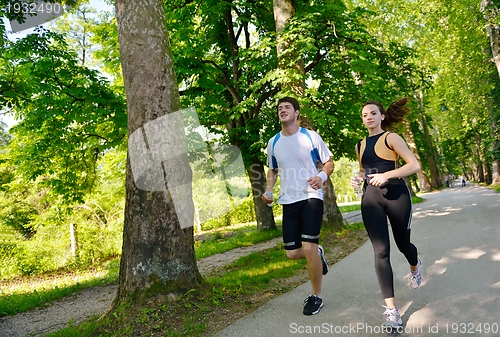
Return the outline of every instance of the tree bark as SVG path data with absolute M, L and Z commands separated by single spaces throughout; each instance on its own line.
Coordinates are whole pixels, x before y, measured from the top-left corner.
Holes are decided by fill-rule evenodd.
M 482 0 L 480 8 L 481 11 L 487 24 L 486 28 L 490 39 L 490 45 L 494 63 L 500 76 L 500 27 L 497 23 L 499 15 L 498 9 L 492 0 Z M 500 184 L 500 160 L 498 159 L 498 155 L 500 147 L 500 137 L 495 137 L 496 123 L 493 121 L 492 130 L 493 137 L 492 148 L 493 157 L 492 164 L 491 183 Z
M 293 0 L 273 0 L 273 7 L 276 30 L 278 34 L 277 53 L 279 60 L 279 64 L 280 68 L 286 69 L 287 61 L 291 58 L 295 58 L 294 53 L 288 53 L 286 59 L 282 56 L 284 51 L 292 47 L 293 41 L 287 41 L 282 39 L 279 33 L 283 31 L 287 24 L 287 22 L 295 13 L 295 6 Z M 336 197 L 333 185 L 329 179 L 323 184 L 324 194 L 324 204 L 323 225 L 329 226 L 340 229 L 343 225 L 343 218 L 336 201 Z M 292 70 L 299 74 L 298 80 L 293 80 L 283 86 L 289 88 L 298 98 L 303 95 L 305 87 L 304 75 L 305 71 L 303 58 L 293 64 Z M 315 130 L 313 121 L 305 115 L 301 114 L 300 121 L 300 126 L 310 129 Z
M 482 150 L 481 145 L 481 138 L 479 134 L 475 134 L 474 138 L 475 140 L 475 152 L 476 150 L 478 160 L 477 165 L 477 173 L 478 181 L 481 182 L 485 182 L 485 169 L 484 169 L 486 165 L 485 157 Z
M 287 22 L 296 12 L 293 0 L 273 0 L 273 8 L 275 24 L 278 35 L 276 47 L 279 60 L 279 67 L 283 69 L 288 68 L 284 65 L 288 59 L 296 58 L 295 53 L 288 53 L 288 57 L 285 59 L 281 56 L 284 51 L 291 48 L 292 41 L 287 41 L 283 39 L 279 33 L 283 31 L 287 24 Z M 284 86 L 290 88 L 294 92 L 297 97 L 301 97 L 303 95 L 305 87 L 305 83 L 303 79 L 292 80 Z M 299 61 L 295 62 L 291 68 L 303 77 L 305 71 L 304 68 L 304 61 L 300 58 Z M 312 123 L 303 114 L 301 120 L 304 126 Z
M 498 16 L 498 9 L 492 0 L 482 0 L 481 2 L 480 9 L 483 14 L 485 20 L 487 24 L 486 28 L 488 33 L 490 37 L 490 45 L 494 62 L 500 77 L 500 25 L 496 24 L 495 22 Z
M 426 159 L 428 163 L 431 176 L 430 184 L 432 189 L 438 189 L 441 184 L 437 167 L 437 157 L 435 149 L 433 145 L 431 137 L 429 133 L 426 117 L 424 113 L 424 109 L 422 93 L 421 93 L 420 97 L 417 97 L 417 101 L 421 112 L 420 117 L 420 121 L 424 135 L 424 138 L 429 152 Z
M 182 119 L 174 118 L 180 109 L 180 101 L 167 29 L 163 2 L 159 0 L 117 0 L 115 4 L 120 50 L 120 55 L 127 101 L 129 144 L 126 173 L 126 199 L 124 220 L 123 241 L 118 290 L 114 305 L 132 298 L 138 298 L 146 292 L 150 295 L 173 292 L 177 293 L 201 285 L 202 278 L 197 268 L 194 250 L 193 225 L 194 209 L 191 194 L 191 174 L 186 153 L 182 153 L 184 137 Z M 165 153 L 175 153 L 175 157 L 161 157 Z M 136 169 L 140 164 L 147 169 L 141 172 Z M 164 117 L 170 118 L 166 124 Z
M 275 229 L 276 225 L 272 210 L 273 209 L 263 202 L 261 198 L 262 194 L 265 190 L 266 181 L 266 177 L 263 164 L 257 161 L 252 164 L 248 173 L 251 182 L 255 213 L 257 224 L 257 228 L 260 230 L 266 230 Z
M 323 221 L 323 225 L 339 230 L 344 226 L 344 222 L 342 214 L 337 204 L 337 200 L 335 192 L 334 187 L 329 177 L 323 184 L 324 194 L 324 206 Z
M 416 158 L 422 168 L 421 159 L 417 149 L 413 134 L 410 127 L 410 124 L 407 120 L 404 124 L 405 130 L 403 134 L 407 143 L 409 148 L 412 152 Z M 420 170 L 417 175 L 419 182 L 419 188 L 421 191 L 430 192 L 431 190 L 431 186 L 429 181 L 423 170 Z M 407 186 L 411 189 L 411 183 Z M 409 178 L 407 182 L 411 182 Z

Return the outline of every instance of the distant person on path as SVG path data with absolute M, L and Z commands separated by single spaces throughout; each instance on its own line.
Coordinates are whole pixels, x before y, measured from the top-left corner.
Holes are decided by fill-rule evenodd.
M 460 180 L 461 178 L 462 187 L 466 187 L 466 180 L 465 175 L 462 174 Z
M 447 175 L 446 174 L 444 178 L 445 182 L 445 185 L 448 189 L 449 185 L 449 176 Z
M 324 257 L 324 251 L 322 246 L 318 245 L 323 216 L 323 184 L 333 171 L 334 165 L 331 158 L 332 154 L 321 138 L 316 132 L 299 127 L 298 120 L 300 113 L 299 103 L 293 97 L 284 97 L 279 100 L 277 110 L 279 120 L 282 125 L 282 130 L 269 140 L 267 148 L 268 163 L 269 167 L 266 184 L 266 191 L 262 197 L 263 201 L 270 205 L 273 201 L 272 192 L 279 173 L 281 179 L 278 203 L 283 205 L 283 240 L 287 257 L 291 259 L 306 259 L 308 272 L 312 286 L 311 294 L 304 300 L 303 314 L 308 315 L 317 314 L 323 306 L 323 301 L 321 296 L 322 278 L 328 271 L 328 265 Z M 317 167 L 318 159 L 324 165 L 320 172 Z
M 412 204 L 409 190 L 402 178 L 420 171 L 420 165 L 402 138 L 396 133 L 385 131 L 401 121 L 410 109 L 406 105 L 410 98 L 403 98 L 391 104 L 386 111 L 380 103 L 375 101 L 368 101 L 363 105 L 362 114 L 362 120 L 368 131 L 368 136 L 358 142 L 355 148 L 360 166 L 360 176 L 351 178 L 351 184 L 354 188 L 363 182 L 363 194 L 361 204 L 361 210 L 363 221 L 374 250 L 376 275 L 385 301 L 384 326 L 399 327 L 402 323 L 398 309 L 395 303 L 393 273 L 390 261 L 390 244 L 387 217 L 389 218 L 393 234 L 397 247 L 406 258 L 410 266 L 411 277 L 409 286 L 413 289 L 417 289 L 421 283 L 421 264 L 417 254 L 417 248 L 411 243 L 410 238 L 412 214 Z M 405 164 L 398 168 L 398 156 L 404 160 Z

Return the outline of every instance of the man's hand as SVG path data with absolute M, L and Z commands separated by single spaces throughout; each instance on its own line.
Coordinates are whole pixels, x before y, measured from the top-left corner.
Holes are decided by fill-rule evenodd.
M 266 192 L 261 196 L 263 197 L 261 197 L 263 201 L 267 204 L 272 204 L 270 203 L 274 202 L 274 198 L 272 194 L 272 192 Z
M 316 190 L 320 189 L 323 183 L 322 178 L 318 176 L 314 176 L 308 179 L 309 186 L 310 185 L 314 190 Z

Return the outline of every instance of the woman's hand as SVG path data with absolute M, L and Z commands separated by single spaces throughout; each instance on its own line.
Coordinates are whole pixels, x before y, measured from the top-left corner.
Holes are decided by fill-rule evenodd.
M 369 178 L 369 184 L 379 187 L 384 185 L 388 182 L 389 178 L 384 173 L 380 174 L 370 174 L 366 176 Z
M 351 176 L 350 181 L 351 187 L 354 188 L 354 189 L 359 187 L 363 181 L 363 179 L 361 177 L 357 176 Z

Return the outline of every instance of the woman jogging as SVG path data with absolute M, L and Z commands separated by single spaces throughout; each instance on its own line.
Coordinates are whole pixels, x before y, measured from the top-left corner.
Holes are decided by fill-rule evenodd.
M 390 261 L 390 245 L 387 218 L 389 219 L 396 244 L 400 252 L 404 254 L 410 266 L 411 272 L 410 284 L 411 289 L 417 289 L 421 283 L 421 263 L 417 255 L 417 249 L 410 241 L 412 210 L 411 196 L 403 178 L 419 171 L 420 165 L 406 143 L 398 134 L 386 131 L 402 120 L 409 110 L 406 104 L 410 98 L 403 98 L 391 104 L 386 111 L 380 103 L 375 101 L 368 101 L 363 105 L 362 114 L 363 123 L 368 130 L 368 136 L 358 142 L 355 149 L 360 166 L 359 177 L 351 177 L 351 187 L 356 187 L 363 182 L 363 195 L 361 205 L 361 210 L 363 221 L 374 250 L 376 275 L 385 301 L 385 308 L 383 325 L 396 328 L 403 324 L 395 303 L 394 294 L 393 273 Z M 398 156 L 404 160 L 405 164 L 398 168 Z

